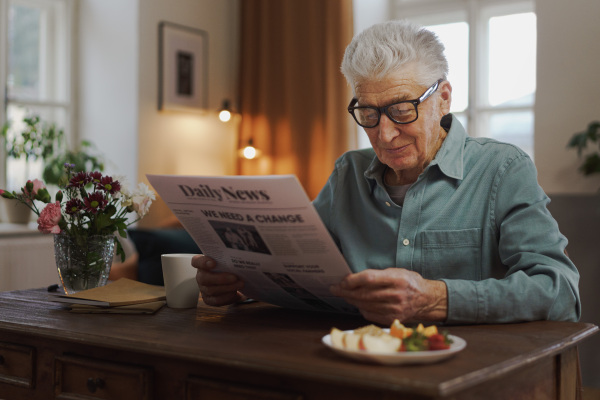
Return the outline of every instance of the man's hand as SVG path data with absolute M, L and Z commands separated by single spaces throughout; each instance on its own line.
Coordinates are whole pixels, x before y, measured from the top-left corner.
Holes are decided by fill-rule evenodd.
M 216 262 L 211 258 L 201 255 L 197 255 L 192 258 L 192 266 L 198 269 L 196 276 L 196 280 L 200 290 L 203 300 L 207 305 L 216 306 L 221 306 L 235 303 L 246 299 L 244 295 L 239 292 L 244 287 L 244 282 L 235 275 L 227 272 L 215 272 L 211 271 L 216 267 Z
M 445 283 L 441 281 L 425 280 L 422 276 L 415 272 L 399 268 L 390 268 L 384 270 L 368 269 L 348 276 L 338 284 L 330 287 L 332 294 L 343 298 L 349 303 L 357 307 L 365 318 L 374 322 L 387 325 L 391 324 L 395 318 L 403 322 L 425 321 L 442 322 L 447 319 L 447 289 Z

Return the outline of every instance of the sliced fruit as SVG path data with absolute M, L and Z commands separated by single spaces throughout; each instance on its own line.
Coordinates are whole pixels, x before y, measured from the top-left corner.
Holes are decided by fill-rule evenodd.
M 428 338 L 429 350 L 443 350 L 448 349 L 450 348 L 450 344 L 446 342 L 446 338 L 443 335 L 439 334 L 435 334 Z
M 331 329 L 330 335 L 332 346 L 338 348 L 344 348 L 344 337 L 345 333 L 335 327 Z
M 404 326 L 397 318 L 392 324 L 390 327 L 390 335 L 398 338 L 403 339 L 410 336 L 412 334 L 413 330 L 414 329 Z
M 365 334 L 361 336 L 364 349 L 370 352 L 385 353 L 393 353 L 398 352 L 400 348 L 402 343 L 401 339 L 387 335 L 378 336 L 374 336 L 369 334 Z
M 375 325 L 371 324 L 354 330 L 355 335 L 356 334 L 368 334 L 374 336 L 380 336 L 385 334 L 385 331 L 381 328 Z
M 433 335 L 438 334 L 438 330 L 436 325 L 432 325 L 425 328 L 424 327 L 423 334 L 427 337 L 429 337 Z
M 345 333 L 344 336 L 344 340 L 345 348 L 349 350 L 360 350 L 361 348 L 361 336 L 360 334 L 352 333 Z

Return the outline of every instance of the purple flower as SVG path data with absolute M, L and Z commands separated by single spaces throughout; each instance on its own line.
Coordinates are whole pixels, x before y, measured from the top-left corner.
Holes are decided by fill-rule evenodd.
M 100 189 L 112 195 L 120 191 L 121 187 L 119 181 L 113 180 L 111 176 L 106 176 L 102 178 L 101 178 L 100 182 L 97 186 L 99 190 Z
M 102 192 L 95 192 L 87 196 L 84 200 L 85 210 L 93 214 L 96 214 L 104 209 L 108 203 L 104 196 Z
M 70 187 L 81 188 L 91 182 L 91 178 L 89 174 L 85 172 L 79 172 L 76 174 L 71 178 L 67 187 Z
M 65 211 L 67 214 L 71 215 L 75 214 L 84 208 L 84 204 L 82 200 L 78 199 L 72 199 L 66 202 Z

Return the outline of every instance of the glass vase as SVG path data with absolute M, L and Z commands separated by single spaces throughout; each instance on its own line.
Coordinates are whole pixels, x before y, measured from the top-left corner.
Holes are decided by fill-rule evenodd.
M 70 294 L 105 285 L 108 279 L 114 255 L 115 241 L 114 235 L 73 236 L 62 233 L 54 236 L 55 259 L 58 271 L 59 278 L 66 294 Z

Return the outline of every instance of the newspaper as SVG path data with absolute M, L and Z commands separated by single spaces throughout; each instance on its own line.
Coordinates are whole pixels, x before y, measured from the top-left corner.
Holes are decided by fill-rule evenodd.
M 346 262 L 297 179 L 294 175 L 205 177 L 197 176 L 147 175 L 150 183 L 192 237 L 204 254 L 216 260 L 217 266 L 216 271 L 227 271 L 239 276 L 245 283 L 243 293 L 248 297 L 288 308 L 353 313 L 358 311 L 342 299 L 331 295 L 329 287 L 352 272 Z

